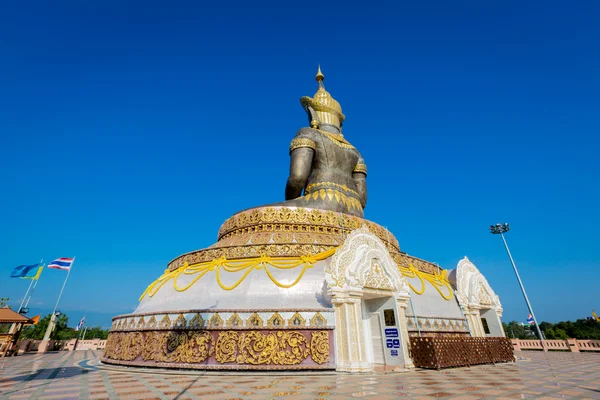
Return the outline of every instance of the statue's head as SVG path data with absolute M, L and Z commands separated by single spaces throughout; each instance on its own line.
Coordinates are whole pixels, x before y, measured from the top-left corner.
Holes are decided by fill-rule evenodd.
M 342 125 L 345 118 L 340 105 L 325 89 L 323 84 L 324 76 L 319 68 L 316 78 L 319 87 L 313 98 L 305 96 L 300 99 L 301 104 L 306 111 L 308 115 L 311 127 L 316 128 L 326 125 L 331 125 L 337 128 L 341 132 Z

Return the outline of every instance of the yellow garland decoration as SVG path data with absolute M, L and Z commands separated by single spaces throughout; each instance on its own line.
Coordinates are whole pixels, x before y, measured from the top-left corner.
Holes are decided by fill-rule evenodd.
M 264 269 L 266 273 L 273 283 L 282 288 L 290 288 L 298 283 L 308 268 L 312 268 L 317 261 L 325 260 L 334 254 L 337 247 L 318 254 L 298 257 L 271 257 L 263 255 L 257 258 L 228 260 L 224 257 L 209 261 L 191 265 L 185 264 L 179 268 L 170 272 L 166 269 L 164 274 L 151 284 L 147 288 L 140 297 L 140 302 L 148 294 L 150 298 L 155 295 L 162 286 L 172 279 L 175 291 L 183 292 L 192 286 L 208 272 L 215 271 L 217 283 L 223 290 L 233 290 L 254 270 Z M 416 295 L 422 295 L 426 289 L 425 280 L 431 284 L 445 300 L 451 300 L 453 293 L 447 275 L 448 271 L 443 269 L 441 273 L 430 274 L 420 271 L 411 264 L 407 267 L 397 267 L 402 275 L 408 278 L 418 278 L 421 283 L 421 287 L 418 291 L 411 283 L 407 283 Z M 297 278 L 290 284 L 280 283 L 269 270 L 269 266 L 279 269 L 288 270 L 303 267 Z M 231 286 L 225 285 L 220 278 L 221 270 L 232 273 L 244 271 L 243 275 Z M 177 279 L 182 275 L 198 275 L 189 284 L 178 288 Z M 442 291 L 442 287 L 447 289 Z M 447 290 L 447 294 L 443 293 Z
M 170 273 L 167 269 L 164 274 L 151 284 L 147 288 L 140 297 L 140 302 L 147 293 L 150 297 L 154 296 L 162 286 L 173 278 L 174 289 L 179 292 L 185 291 L 210 271 L 215 271 L 217 282 L 222 289 L 227 290 L 233 290 L 254 270 L 263 268 L 273 283 L 282 288 L 290 288 L 298 283 L 308 268 L 312 268 L 314 264 L 318 261 L 326 259 L 334 254 L 337 248 L 333 248 L 324 252 L 318 254 L 298 257 L 270 257 L 262 254 L 259 258 L 226 260 L 225 256 L 215 260 L 191 265 L 186 264 Z M 287 270 L 302 267 L 302 269 L 296 280 L 289 284 L 280 283 L 272 274 L 269 269 L 269 266 L 279 269 Z M 234 284 L 230 286 L 225 285 L 221 280 L 221 270 L 228 272 L 237 272 L 244 271 L 243 275 Z M 194 275 L 198 274 L 191 282 L 183 287 L 178 287 L 177 280 L 182 274 L 187 275 Z
M 443 270 L 441 274 L 437 273 L 431 274 L 422 272 L 415 268 L 413 264 L 410 264 L 408 268 L 402 267 L 399 268 L 402 274 L 403 275 L 408 278 L 418 278 L 421 282 L 421 289 L 417 290 L 411 283 L 408 283 L 410 288 L 414 291 L 415 294 L 420 295 L 424 293 L 426 287 L 424 280 L 427 280 L 438 292 L 445 300 L 449 300 L 452 298 L 453 292 L 447 277 L 448 270 Z M 441 291 L 441 287 L 445 287 L 449 293 L 445 294 Z

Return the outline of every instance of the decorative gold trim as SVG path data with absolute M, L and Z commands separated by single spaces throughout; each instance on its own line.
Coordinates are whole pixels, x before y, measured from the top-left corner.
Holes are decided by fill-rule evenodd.
M 267 326 L 270 327 L 283 327 L 283 326 L 285 322 L 282 316 L 277 312 L 275 312 L 267 322 Z
M 188 326 L 191 327 L 204 327 L 205 323 L 205 322 L 200 314 L 201 313 L 196 313 L 196 314 L 190 321 Z
M 255 232 L 257 226 L 271 226 L 266 231 L 288 230 L 293 232 L 303 225 L 333 228 L 332 234 L 341 235 L 341 227 L 343 226 L 346 233 L 366 225 L 370 231 L 377 236 L 384 242 L 389 242 L 395 250 L 399 252 L 399 244 L 393 234 L 383 227 L 375 223 L 356 216 L 325 210 L 306 208 L 272 207 L 260 207 L 237 213 L 223 223 L 218 234 L 219 241 L 228 237 L 232 233 L 242 234 Z M 175 261 L 180 261 L 183 257 L 199 253 L 195 251 L 178 257 L 169 263 L 169 269 L 173 269 Z M 177 267 L 183 265 L 182 261 Z
M 155 328 L 157 326 L 157 322 L 155 316 L 152 316 L 148 322 L 147 325 L 148 328 Z
M 333 143 L 338 146 L 343 148 L 350 149 L 354 149 L 354 146 L 352 145 L 344 138 L 342 134 L 335 134 L 324 130 L 318 129 L 317 130 L 317 131 L 324 135 L 327 138 Z
M 221 308 L 215 309 L 209 308 L 211 309 L 197 309 L 175 310 L 163 312 L 159 313 L 172 315 L 177 314 L 188 314 L 207 313 L 211 314 L 216 312 L 223 313 L 233 312 L 242 313 L 246 313 L 250 311 L 247 309 L 241 309 L 237 308 L 235 309 Z M 266 309 L 258 308 L 251 311 L 254 312 L 262 312 L 266 313 L 283 312 L 322 312 L 320 313 L 334 312 L 334 308 L 268 308 Z M 144 313 L 128 314 L 124 314 L 118 315 L 112 318 L 113 322 L 124 318 L 135 317 L 148 316 L 160 314 L 156 312 L 142 312 Z
M 367 168 L 366 164 L 362 163 L 358 163 L 354 169 L 353 172 L 356 173 L 364 173 L 366 176 L 367 172 Z
M 315 200 L 319 199 L 324 200 L 335 201 L 343 204 L 351 210 L 353 209 L 362 210 L 362 206 L 359 200 L 355 198 L 350 196 L 346 196 L 343 192 L 333 189 L 322 189 L 309 193 L 305 194 L 303 198 L 307 201 L 311 199 Z
M 296 149 L 299 148 L 310 148 L 314 150 L 316 150 L 316 145 L 314 141 L 307 138 L 294 138 L 291 142 L 289 147 L 289 151 L 290 153 Z
M 263 319 L 256 313 L 254 313 L 247 319 L 246 323 L 246 327 L 263 327 L 264 323 Z
M 359 196 L 358 192 L 349 188 L 345 185 L 339 184 L 332 182 L 319 182 L 308 185 L 305 190 L 305 194 L 311 193 L 313 188 L 319 187 L 320 190 L 322 187 L 336 189 L 341 189 L 345 191 L 353 194 L 357 196 Z
M 243 321 L 240 316 L 236 313 L 235 313 L 227 320 L 226 325 L 228 327 L 236 327 L 243 326 Z
M 223 321 L 221 317 L 220 317 L 218 313 L 215 313 L 210 319 L 208 322 L 208 326 L 209 328 L 216 327 L 222 327 L 223 325 Z
M 179 328 L 186 327 L 187 323 L 187 322 L 183 314 L 180 313 L 176 319 L 173 326 Z
M 162 318 L 160 322 L 159 327 L 164 329 L 165 328 L 170 328 L 171 326 L 171 321 L 168 315 L 168 314 Z
M 306 321 L 302 316 L 301 314 L 297 313 L 295 313 L 288 321 L 288 326 L 291 327 L 305 327 L 306 325 Z
M 327 325 L 327 321 L 325 317 L 319 312 L 317 312 L 310 320 L 310 327 L 324 327 Z

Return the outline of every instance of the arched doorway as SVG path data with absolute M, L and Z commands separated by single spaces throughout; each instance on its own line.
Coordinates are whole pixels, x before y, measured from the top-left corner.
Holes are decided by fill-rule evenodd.
M 483 275 L 469 259 L 466 257 L 458 263 L 456 270 L 452 271 L 449 278 L 453 280 L 456 288 L 455 294 L 459 304 L 468 322 L 472 337 L 480 337 L 505 336 L 501 321 L 501 318 L 503 310 L 499 298 L 492 289 Z
M 328 292 L 332 297 L 336 317 L 335 340 L 338 371 L 355 372 L 364 372 L 371 371 L 375 365 L 392 365 L 407 368 L 414 367 L 408 351 L 408 333 L 406 324 L 405 311 L 410 298 L 408 284 L 379 238 L 364 227 L 352 232 L 346 239 L 343 245 L 332 258 L 331 263 L 325 268 Z

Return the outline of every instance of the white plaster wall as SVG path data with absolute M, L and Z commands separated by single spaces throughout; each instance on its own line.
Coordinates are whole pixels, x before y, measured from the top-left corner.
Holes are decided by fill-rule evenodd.
M 326 294 L 327 288 L 324 270 L 326 263 L 330 263 L 330 259 L 317 262 L 312 268 L 307 269 L 304 275 L 296 285 L 289 288 L 282 288 L 274 284 L 263 269 L 253 270 L 234 290 L 223 290 L 216 281 L 215 272 L 209 272 L 200 279 L 186 291 L 179 292 L 174 289 L 172 280 L 169 281 L 151 298 L 147 294 L 133 313 L 201 309 L 284 309 L 288 308 L 299 309 L 307 309 L 328 308 L 332 307 L 330 296 Z M 301 267 L 289 270 L 278 270 L 271 266 L 269 270 L 281 284 L 290 284 L 295 280 L 301 271 Z M 234 276 L 223 271 L 221 278 L 224 284 L 232 285 L 241 274 Z M 193 279 L 194 275 L 186 276 L 181 275 L 177 286 L 182 287 Z
M 451 318 L 464 318 L 453 293 L 451 300 L 445 300 L 435 288 L 428 281 L 424 281 L 426 286 L 424 293 L 420 295 L 416 294 L 411 288 L 410 293 L 411 298 L 414 308 L 414 314 L 410 304 L 406 310 L 406 313 L 410 315 L 425 316 L 431 316 Z M 420 279 L 416 278 L 411 279 L 407 278 L 408 282 L 418 290 L 421 290 L 421 283 Z M 442 288 L 442 290 L 447 290 L 447 288 Z
M 500 337 L 504 336 L 501 329 L 500 324 L 501 322 L 497 314 L 495 309 L 481 309 L 480 311 L 481 317 L 486 319 L 490 332 L 489 334 L 486 334 L 486 336 L 491 337 Z

